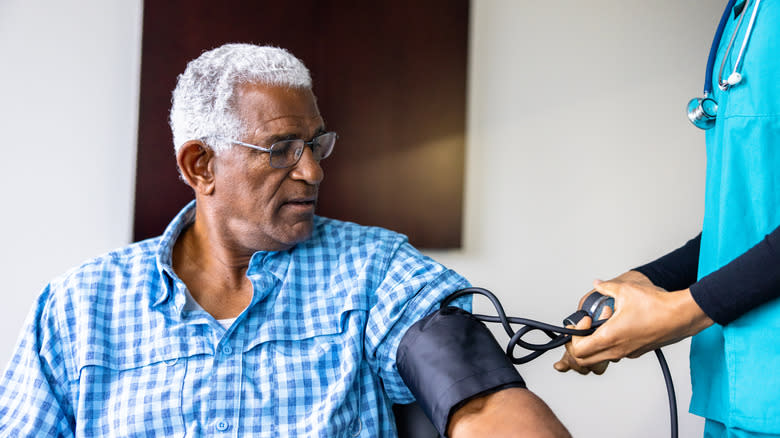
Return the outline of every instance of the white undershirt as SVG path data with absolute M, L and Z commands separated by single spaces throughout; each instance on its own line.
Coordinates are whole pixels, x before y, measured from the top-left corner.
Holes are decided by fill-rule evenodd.
M 183 310 L 187 312 L 193 312 L 191 311 L 201 310 L 205 311 L 199 303 L 192 296 L 188 289 L 185 288 L 186 299 Z M 218 322 L 227 330 L 235 321 L 238 317 L 232 317 L 234 318 L 217 319 Z

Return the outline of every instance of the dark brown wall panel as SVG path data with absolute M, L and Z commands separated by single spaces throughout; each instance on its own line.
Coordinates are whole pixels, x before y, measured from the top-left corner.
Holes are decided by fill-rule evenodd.
M 459 248 L 461 241 L 468 19 L 468 0 L 396 1 L 230 1 L 145 1 L 138 160 L 134 237 L 140 239 L 160 234 L 175 213 L 192 198 L 191 190 L 178 179 L 167 117 L 176 76 L 184 70 L 187 61 L 204 51 L 227 42 L 247 42 L 283 46 L 302 59 L 311 71 L 320 109 L 328 127 L 341 135 L 332 157 L 323 162 L 326 177 L 321 187 L 318 214 L 368 225 L 378 225 L 407 234 L 414 245 L 424 248 Z

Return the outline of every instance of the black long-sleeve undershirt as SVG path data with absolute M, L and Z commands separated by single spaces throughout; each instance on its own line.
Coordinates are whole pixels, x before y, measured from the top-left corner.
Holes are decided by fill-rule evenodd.
M 670 291 L 674 291 L 689 288 L 694 299 L 708 317 L 719 324 L 726 325 L 753 309 L 780 296 L 780 227 L 778 227 L 757 244 L 726 265 L 697 281 L 697 274 L 701 237 L 701 233 L 681 247 L 654 261 L 634 269 L 645 275 L 656 285 Z

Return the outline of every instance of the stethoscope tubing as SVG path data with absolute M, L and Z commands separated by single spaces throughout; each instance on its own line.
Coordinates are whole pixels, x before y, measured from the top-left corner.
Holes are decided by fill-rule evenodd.
M 737 35 L 738 31 L 741 27 L 742 22 L 747 14 L 747 7 L 751 4 L 751 0 L 747 0 L 744 9 L 744 13 L 740 15 L 739 20 L 736 25 L 725 54 L 722 60 L 718 75 L 718 85 L 720 89 L 724 91 L 741 82 L 740 66 L 742 62 L 746 47 L 752 31 L 761 0 L 755 0 L 755 4 L 739 51 L 732 72 L 724 82 L 723 77 L 723 71 L 725 67 L 726 61 Z
M 717 79 L 719 90 L 726 91 L 742 82 L 742 76 L 740 72 L 740 67 L 743 61 L 746 48 L 751 35 L 761 0 L 755 0 L 755 4 L 750 0 L 746 0 L 739 19 L 733 31 L 722 59 Z M 717 117 L 718 102 L 713 97 L 713 76 L 718 50 L 730 15 L 738 0 L 729 0 L 722 15 L 713 39 L 706 66 L 703 97 L 690 99 L 687 106 L 687 116 L 696 127 L 706 130 L 714 127 Z M 723 79 L 723 72 L 728 58 L 742 23 L 751 5 L 753 10 L 733 69 L 725 81 Z
M 713 90 L 713 85 L 712 78 L 720 40 L 721 40 L 729 16 L 737 0 L 729 0 L 727 5 L 721 18 L 712 42 L 707 62 L 703 92 L 705 97 L 709 95 Z

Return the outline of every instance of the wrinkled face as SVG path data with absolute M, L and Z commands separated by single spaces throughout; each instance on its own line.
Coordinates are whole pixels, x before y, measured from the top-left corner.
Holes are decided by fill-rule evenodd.
M 319 185 L 325 175 L 319 163 L 313 159 L 311 149 L 307 146 L 297 164 L 283 170 L 271 167 L 268 153 L 235 145 L 230 149 L 217 155 L 214 168 L 215 182 L 214 192 L 210 204 L 217 209 L 214 213 L 224 230 L 220 231 L 236 249 L 251 252 L 262 250 L 285 250 L 306 239 L 311 235 Z M 248 129 L 248 135 L 237 140 L 267 148 L 276 141 L 299 138 L 307 141 L 324 131 L 324 122 L 319 113 L 312 91 L 247 83 L 237 88 L 237 113 Z

